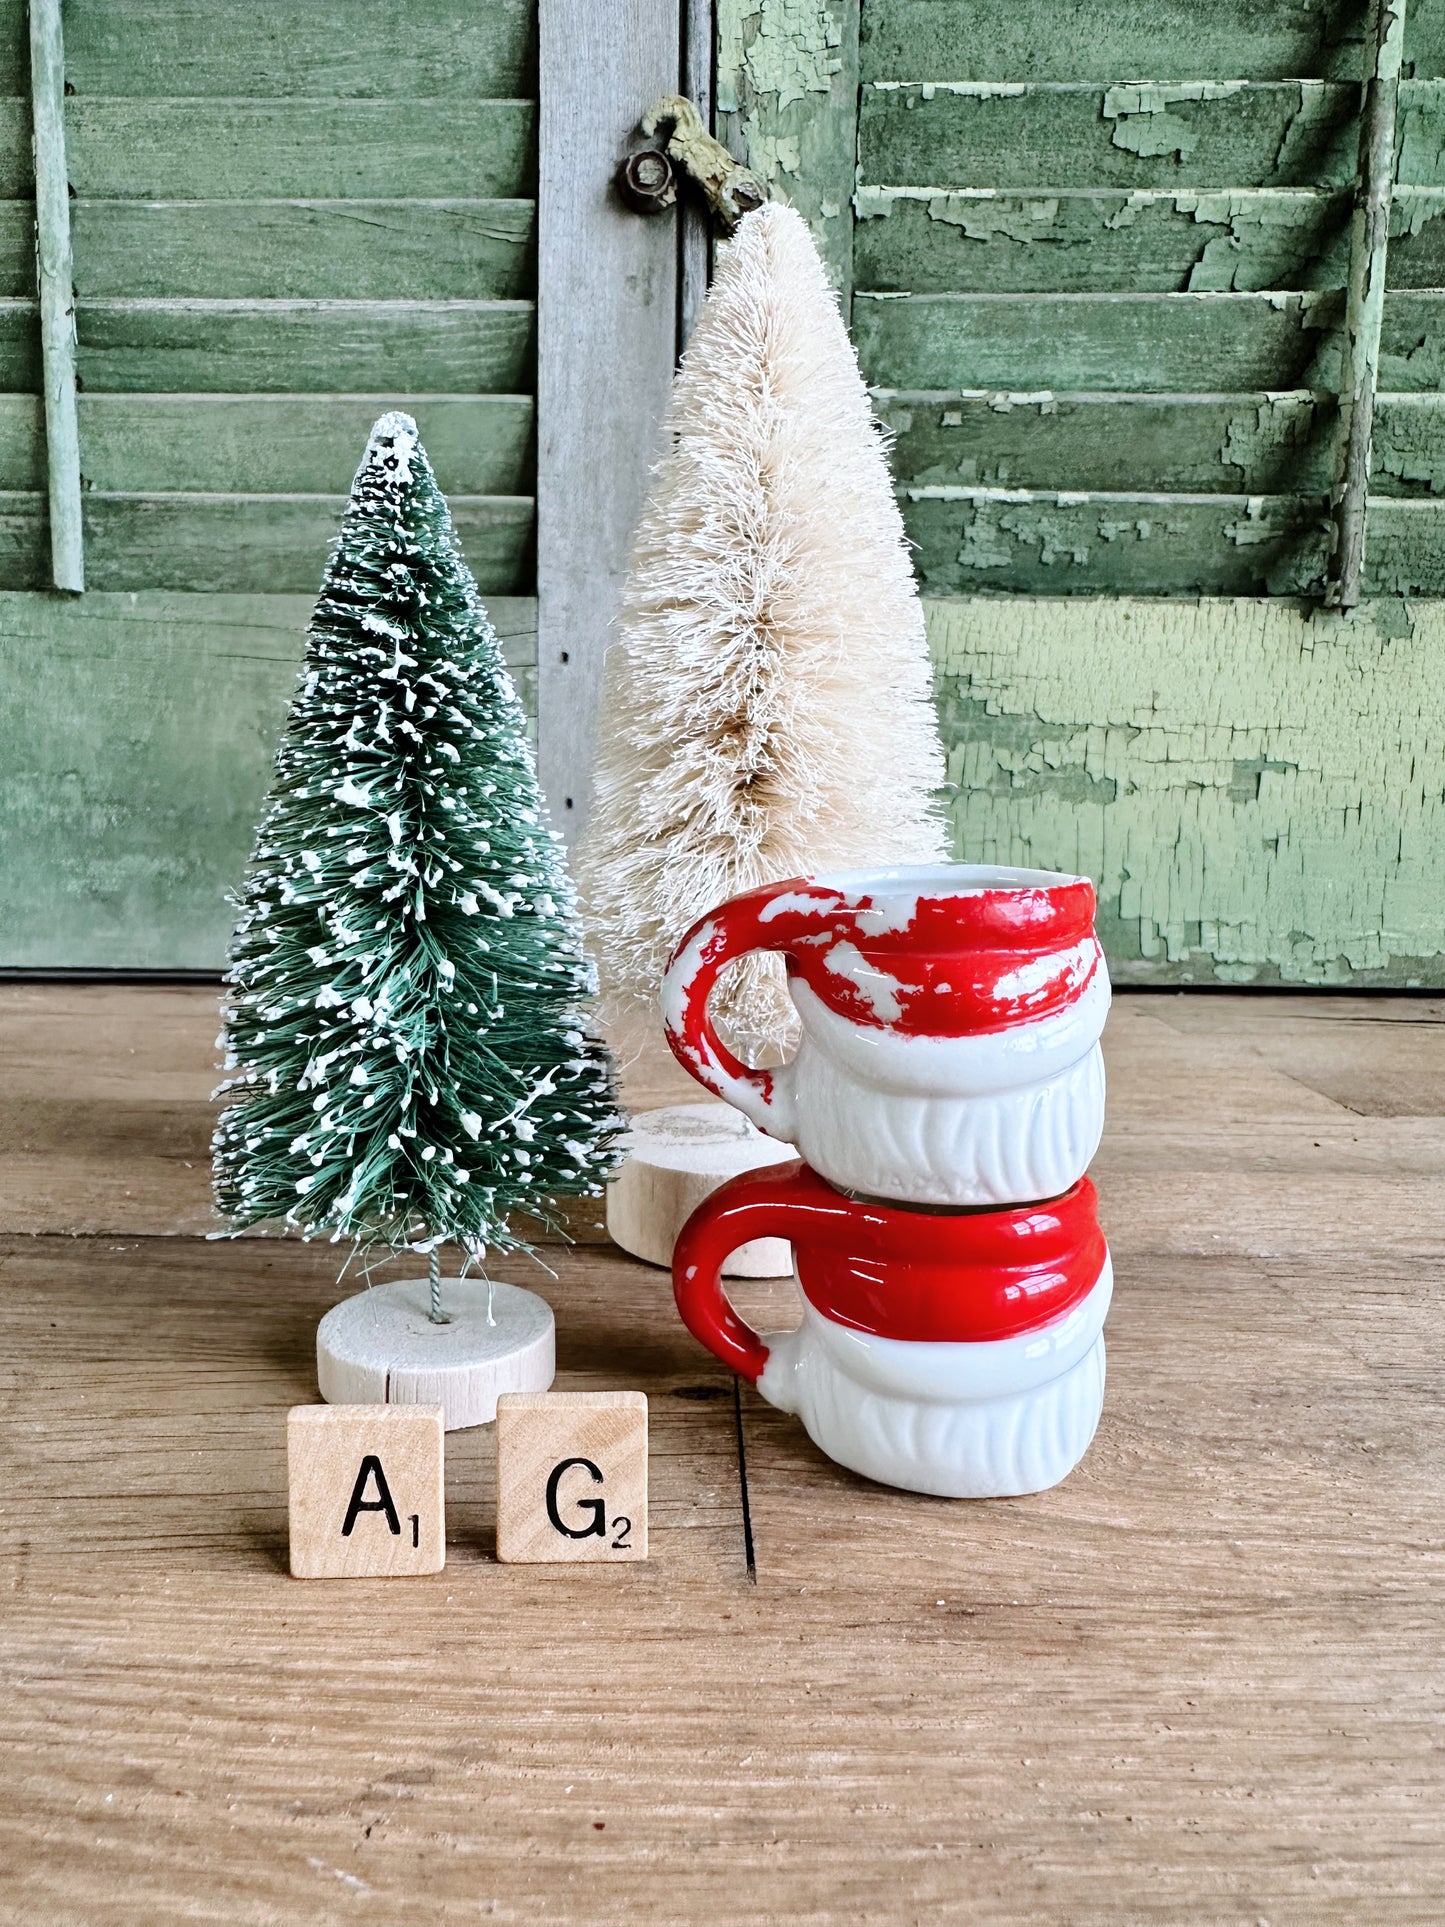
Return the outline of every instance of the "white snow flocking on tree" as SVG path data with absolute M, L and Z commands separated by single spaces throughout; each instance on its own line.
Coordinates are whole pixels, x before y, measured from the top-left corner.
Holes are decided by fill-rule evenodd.
M 922 614 L 879 430 L 838 307 L 806 224 L 793 209 L 770 203 L 747 215 L 726 251 L 673 388 L 665 453 L 635 543 L 616 644 L 609 650 L 592 814 L 578 857 L 585 923 L 600 966 L 602 1024 L 619 1053 L 631 1056 L 658 1026 L 656 987 L 670 951 L 695 917 L 736 892 L 793 874 L 942 859 L 946 840 L 935 794 L 944 778 Z M 792 1019 L 775 959 L 751 958 L 720 988 L 715 1011 L 735 1050 L 756 1063 L 780 1053 Z

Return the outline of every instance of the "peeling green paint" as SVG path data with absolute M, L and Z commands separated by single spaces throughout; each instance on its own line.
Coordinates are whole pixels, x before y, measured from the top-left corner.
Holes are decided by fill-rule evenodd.
M 1445 494 L 1445 398 L 1433 396 L 1384 396 L 1377 399 L 1372 446 L 1371 487 L 1377 493 L 1388 489 L 1392 480 L 1415 490 Z
M 859 289 L 917 293 L 1064 292 L 1250 292 L 1290 288 L 1337 289 L 1345 279 L 1350 193 L 1296 188 L 1194 190 L 1062 188 L 1045 194 L 996 189 L 862 184 L 855 198 L 860 227 L 856 242 L 855 279 Z M 1445 205 L 1437 194 L 1428 212 L 1433 216 Z M 954 229 L 964 247 L 937 230 Z
M 1097 879 L 1114 970 L 1124 981 L 1445 985 L 1445 900 L 1438 863 L 1445 831 L 1445 603 L 1373 604 L 1347 619 L 1271 600 L 973 600 L 926 604 L 949 764 L 956 851 L 963 858 L 1078 870 Z
M 1047 189 L 1077 181 L 1095 186 L 1349 186 L 1356 171 L 1358 83 L 1307 80 L 1112 86 L 1099 82 L 950 82 L 922 80 L 866 82 L 860 98 L 859 152 L 861 175 L 865 181 Z M 1445 86 L 1414 81 L 1404 86 L 1401 180 L 1427 185 L 1445 182 Z
M 845 295 L 851 288 L 851 198 L 856 154 L 858 9 L 855 0 L 718 0 L 716 15 L 716 98 L 725 138 L 777 195 L 797 206 L 813 230 L 836 287 Z
M 1114 146 L 1145 158 L 1171 154 L 1182 163 L 1193 153 L 1198 138 L 1192 122 L 1168 111 L 1179 104 L 1226 99 L 1244 90 L 1245 81 L 1232 82 L 1198 82 L 1184 86 L 1140 85 L 1117 86 L 1106 89 L 1102 107 L 1103 118 L 1114 123 L 1110 141 Z

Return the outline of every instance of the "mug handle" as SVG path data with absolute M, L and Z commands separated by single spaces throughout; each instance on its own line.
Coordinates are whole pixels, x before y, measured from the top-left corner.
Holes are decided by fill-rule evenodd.
M 767 1364 L 769 1349 L 761 1336 L 739 1316 L 728 1301 L 722 1287 L 722 1266 L 736 1247 L 767 1235 L 792 1239 L 796 1234 L 812 1232 L 815 1240 L 823 1222 L 840 1215 L 837 1195 L 827 1190 L 809 1167 L 799 1161 L 738 1174 L 705 1198 L 688 1219 L 677 1239 L 673 1259 L 674 1294 L 681 1317 L 692 1335 L 726 1365 L 748 1381 L 755 1384 Z
M 683 1067 L 706 1088 L 731 1103 L 763 1131 L 786 1142 L 791 1139 L 794 1119 L 788 1080 L 773 1070 L 748 1068 L 721 1042 L 709 1014 L 709 996 L 726 965 L 755 950 L 786 951 L 799 934 L 815 931 L 830 914 L 837 918 L 837 892 L 820 890 L 806 878 L 795 878 L 738 895 L 696 921 L 675 949 L 662 978 L 660 998 L 668 1044 Z M 793 899 L 787 908 L 770 909 L 783 897 Z

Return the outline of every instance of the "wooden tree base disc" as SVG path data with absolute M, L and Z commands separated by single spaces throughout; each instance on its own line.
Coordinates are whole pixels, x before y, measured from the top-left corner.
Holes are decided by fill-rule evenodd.
M 484 1280 L 443 1279 L 441 1304 L 449 1322 L 435 1326 L 429 1316 L 430 1292 L 427 1279 L 389 1280 L 340 1303 L 324 1316 L 317 1331 L 317 1372 L 321 1397 L 333 1404 L 441 1404 L 448 1432 L 493 1421 L 499 1393 L 549 1390 L 555 1374 L 555 1327 L 552 1309 L 534 1292 L 498 1281 L 491 1286 L 494 1323 L 487 1323 L 488 1287 Z
M 651 1264 L 670 1267 L 676 1238 L 693 1210 L 725 1180 L 742 1172 L 796 1158 L 795 1148 L 762 1134 L 734 1107 L 717 1101 L 652 1109 L 634 1116 L 625 1140 L 629 1158 L 607 1188 L 606 1221 L 610 1237 L 627 1252 Z M 724 1264 L 724 1275 L 759 1278 L 789 1276 L 794 1268 L 788 1241 L 765 1237 L 739 1247 Z

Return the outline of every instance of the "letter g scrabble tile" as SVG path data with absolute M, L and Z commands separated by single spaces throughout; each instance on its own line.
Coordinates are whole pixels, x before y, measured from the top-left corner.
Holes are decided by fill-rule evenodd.
M 626 1392 L 502 1394 L 497 1406 L 497 1556 L 500 1562 L 586 1562 L 631 1563 L 648 1558 L 647 1500 L 647 1401 L 644 1393 Z

